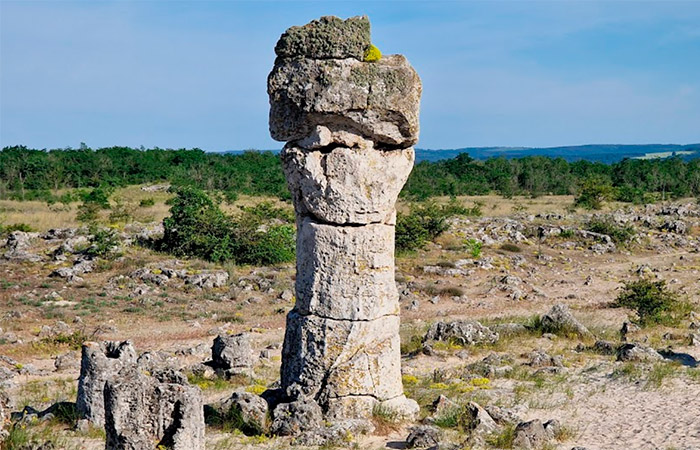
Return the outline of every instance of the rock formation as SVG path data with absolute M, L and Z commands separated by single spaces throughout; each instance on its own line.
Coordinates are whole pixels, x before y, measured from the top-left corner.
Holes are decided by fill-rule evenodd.
M 128 341 L 120 342 L 112 341 L 98 342 L 85 342 L 82 347 L 81 365 L 76 406 L 81 419 L 85 419 L 96 426 L 104 426 L 105 415 L 104 404 L 104 388 L 107 381 L 114 379 L 122 368 L 136 365 L 137 355 L 132 344 Z
M 391 55 L 372 62 L 363 61 L 364 55 L 370 45 L 370 27 L 367 17 L 354 17 L 344 21 L 335 17 L 324 17 L 301 27 L 292 27 L 282 35 L 276 47 L 277 59 L 268 80 L 270 103 L 270 132 L 274 139 L 287 142 L 281 154 L 284 170 L 293 199 L 297 216 L 297 256 L 296 305 L 288 316 L 282 359 L 281 382 L 289 402 L 318 403 L 327 418 L 367 418 L 377 405 L 410 419 L 418 411 L 417 403 L 403 396 L 400 367 L 399 306 L 394 274 L 395 202 L 413 166 L 414 152 L 412 146 L 418 139 L 418 116 L 421 87 L 420 78 L 402 55 Z
M 104 391 L 105 411 L 106 450 L 134 450 L 160 448 L 175 450 L 204 450 L 204 436 L 205 428 L 203 406 L 201 392 L 198 387 L 189 385 L 184 375 L 172 370 L 161 371 L 151 376 L 146 375 L 133 365 L 122 369 L 117 377 L 106 382 Z

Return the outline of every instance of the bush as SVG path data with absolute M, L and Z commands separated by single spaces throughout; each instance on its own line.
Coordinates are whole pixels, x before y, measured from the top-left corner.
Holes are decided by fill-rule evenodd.
M 163 250 L 181 256 L 192 256 L 215 262 L 231 261 L 241 264 L 249 264 L 264 265 L 290 261 L 294 259 L 295 253 L 294 227 L 290 225 L 269 225 L 265 223 L 266 216 L 277 214 L 272 212 L 275 209 L 267 206 L 253 207 L 244 211 L 241 217 L 235 218 L 222 212 L 217 203 L 201 190 L 191 187 L 183 187 L 176 190 L 176 196 L 171 200 L 170 216 L 164 219 L 164 235 L 158 246 Z
M 668 289 L 665 281 L 658 281 L 641 280 L 625 283 L 622 291 L 615 300 L 614 307 L 624 307 L 634 310 L 639 318 L 635 321 L 643 326 L 655 324 L 675 325 L 690 313 L 691 309 L 689 304 L 681 300 L 679 294 Z
M 522 249 L 518 246 L 512 243 L 503 243 L 500 248 L 503 250 L 510 252 L 518 253 L 522 251 Z
M 31 226 L 25 223 L 15 223 L 17 224 L 12 224 L 0 229 L 0 231 L 4 232 L 5 233 L 11 233 L 15 231 L 28 232 L 33 232 L 34 230 Z
M 449 228 L 448 218 L 458 215 L 481 215 L 480 205 L 476 205 L 472 208 L 466 208 L 460 205 L 455 198 L 447 204 L 441 206 L 434 202 L 428 202 L 412 206 L 410 214 L 398 214 L 396 228 L 396 250 L 400 253 L 423 248 L 427 242 L 435 239 Z
M 78 208 L 76 216 L 77 220 L 83 223 L 89 223 L 97 221 L 98 215 L 101 208 L 98 204 L 92 203 L 82 203 Z
M 105 187 L 97 187 L 88 192 L 89 193 L 84 194 L 82 199 L 85 204 L 93 204 L 97 205 L 103 209 L 110 209 L 109 198 L 111 190 Z
M 142 199 L 139 204 L 140 207 L 150 207 L 155 205 L 155 199 L 151 197 L 143 199 Z
M 586 179 L 581 183 L 578 195 L 575 199 L 574 204 L 588 209 L 601 209 L 604 202 L 610 200 L 614 197 L 614 189 L 608 180 L 602 177 L 594 176 Z
M 88 248 L 83 252 L 87 255 L 93 257 L 99 257 L 107 259 L 111 259 L 119 255 L 120 241 L 116 231 L 111 229 L 101 228 L 94 226 L 90 229 L 91 236 Z
M 473 238 L 471 238 L 466 241 L 467 248 L 472 258 L 477 259 L 481 257 L 483 243 Z
M 242 206 L 241 209 L 246 213 L 259 220 L 272 220 L 276 219 L 284 222 L 291 223 L 295 223 L 295 216 L 293 210 L 279 207 L 276 207 L 272 201 L 264 201 L 251 207 Z
M 609 218 L 604 219 L 593 219 L 586 224 L 586 229 L 592 232 L 609 235 L 616 244 L 627 244 L 635 236 L 636 232 L 633 226 L 629 225 L 619 225 Z

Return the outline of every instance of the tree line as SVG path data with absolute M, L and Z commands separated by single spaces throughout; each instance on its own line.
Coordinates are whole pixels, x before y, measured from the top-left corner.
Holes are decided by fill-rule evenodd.
M 37 150 L 21 146 L 4 147 L 0 153 L 0 199 L 61 201 L 56 192 L 69 188 L 120 187 L 135 184 L 165 182 L 178 186 L 191 186 L 206 190 L 223 192 L 234 197 L 238 194 L 273 196 L 286 199 L 289 195 L 278 155 L 271 152 L 248 151 L 238 154 L 207 153 L 199 149 L 138 149 L 126 147 L 112 147 L 93 149 L 83 145 L 78 149 Z M 417 163 L 402 193 L 403 198 L 424 199 L 436 196 L 482 195 L 494 192 L 504 196 L 525 195 L 529 196 L 578 194 L 590 184 L 603 187 L 612 197 L 623 201 L 640 202 L 649 200 L 650 193 L 657 198 L 692 196 L 700 194 L 700 159 L 686 161 L 677 157 L 650 160 L 626 159 L 612 164 L 584 161 L 568 162 L 562 158 L 535 156 L 507 159 L 503 157 L 475 160 L 466 153 L 452 159 Z

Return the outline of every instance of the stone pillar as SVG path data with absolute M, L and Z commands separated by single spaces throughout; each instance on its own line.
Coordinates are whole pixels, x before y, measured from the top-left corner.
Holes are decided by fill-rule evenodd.
M 81 365 L 76 406 L 81 419 L 87 420 L 92 424 L 99 427 L 104 426 L 105 415 L 104 404 L 104 389 L 106 382 L 115 378 L 121 369 L 135 365 L 137 360 L 136 352 L 131 342 L 127 341 L 120 342 L 116 341 L 105 341 L 103 342 L 85 342 L 82 347 Z
M 134 450 L 164 448 L 175 450 L 205 450 L 205 424 L 201 391 L 198 387 L 189 385 L 184 375 L 172 370 L 158 371 L 149 377 L 136 367 L 126 367 L 119 372 L 118 376 L 106 382 L 104 390 L 105 412 L 106 450 Z
M 277 59 L 268 80 L 270 103 L 270 132 L 274 139 L 287 142 L 280 156 L 297 213 L 297 258 L 296 305 L 288 316 L 282 359 L 281 382 L 290 400 L 304 399 L 318 403 L 328 418 L 367 418 L 377 404 L 411 420 L 418 411 L 417 402 L 404 398 L 400 367 L 399 308 L 394 269 L 395 202 L 414 164 L 414 145 L 418 138 L 418 114 L 421 91 L 420 78 L 402 55 L 383 56 L 379 61 L 365 62 L 364 55 L 370 44 L 370 27 L 367 17 L 354 17 L 344 21 L 335 17 L 323 17 L 302 27 L 292 27 L 282 35 L 276 47 Z

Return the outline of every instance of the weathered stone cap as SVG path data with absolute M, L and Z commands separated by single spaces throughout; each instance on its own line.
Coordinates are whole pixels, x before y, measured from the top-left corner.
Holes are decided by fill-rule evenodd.
M 275 52 L 280 58 L 302 57 L 314 59 L 337 59 L 354 58 L 362 61 L 365 52 L 370 45 L 370 24 L 367 16 L 358 16 L 343 20 L 334 16 L 324 16 L 303 26 L 293 26 L 283 33 L 276 45 Z

